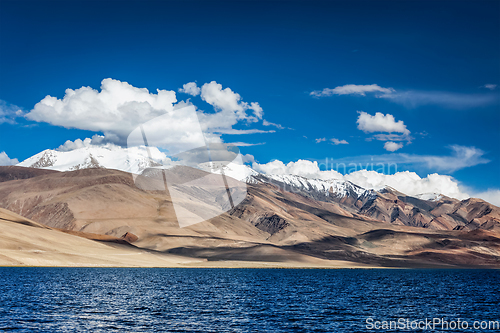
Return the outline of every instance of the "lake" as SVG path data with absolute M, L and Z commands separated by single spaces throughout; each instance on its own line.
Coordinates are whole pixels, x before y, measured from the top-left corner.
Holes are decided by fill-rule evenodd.
M 405 325 L 410 331 L 428 320 L 440 319 L 443 326 L 437 325 L 434 331 L 473 332 L 472 325 L 500 321 L 500 270 L 430 270 L 352 269 L 327 270 L 317 269 L 218 269 L 168 268 L 164 269 L 124 268 L 0 268 L 0 331 L 30 332 L 35 331 L 60 332 L 86 331 L 99 332 L 270 332 L 362 332 L 392 324 Z M 404 331 L 401 326 L 377 331 Z M 458 323 L 462 329 L 450 329 Z M 496 329 L 484 329 L 491 332 Z

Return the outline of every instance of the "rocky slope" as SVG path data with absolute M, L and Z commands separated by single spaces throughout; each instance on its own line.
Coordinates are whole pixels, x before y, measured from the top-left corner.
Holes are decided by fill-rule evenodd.
M 414 197 L 406 195 L 391 188 L 387 187 L 379 191 L 364 189 L 348 181 L 334 180 L 324 180 L 308 179 L 303 177 L 291 175 L 259 175 L 252 176 L 254 183 L 266 183 L 274 185 L 283 190 L 299 194 L 305 197 L 320 201 L 337 203 L 339 207 L 348 212 L 392 224 L 419 227 L 440 230 L 469 230 L 482 229 L 500 232 L 500 208 L 480 199 L 471 198 L 462 201 L 441 195 Z

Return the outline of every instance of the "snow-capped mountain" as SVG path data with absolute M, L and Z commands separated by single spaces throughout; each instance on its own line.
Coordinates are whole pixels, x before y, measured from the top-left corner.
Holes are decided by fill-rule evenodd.
M 138 173 L 148 167 L 173 164 L 173 162 L 155 147 L 149 147 L 149 151 L 144 147 L 125 148 L 110 144 L 100 146 L 89 145 L 68 151 L 52 150 L 45 150 L 21 162 L 18 166 L 65 171 L 69 171 L 90 168 L 98 168 L 115 169 L 131 173 Z M 223 172 L 227 176 L 250 184 L 269 183 L 285 190 L 323 201 L 333 201 L 349 205 L 353 205 L 357 202 L 365 203 L 374 198 L 379 194 L 383 194 L 385 190 L 377 191 L 363 188 L 348 181 L 337 179 L 324 180 L 307 178 L 295 175 L 284 175 L 262 174 L 245 165 L 239 159 L 230 163 L 214 161 L 200 164 L 196 167 L 206 171 L 219 174 Z M 442 196 L 434 193 L 414 196 L 422 200 L 439 201 Z
M 89 146 L 83 147 L 69 151 L 60 151 L 47 149 L 17 164 L 18 166 L 29 167 L 62 171 L 70 171 L 89 168 L 100 168 L 115 169 L 127 172 L 132 172 L 170 161 L 156 148 L 149 148 L 150 159 L 147 150 L 143 147 L 124 148 L 113 145 L 106 145 L 104 146 Z
M 348 181 L 333 179 L 328 180 L 312 179 L 294 175 L 266 175 L 266 177 L 274 183 L 280 183 L 292 188 L 305 190 L 310 192 L 312 191 L 324 194 L 326 196 L 334 196 L 338 198 L 342 198 L 351 195 L 360 196 L 367 190 Z

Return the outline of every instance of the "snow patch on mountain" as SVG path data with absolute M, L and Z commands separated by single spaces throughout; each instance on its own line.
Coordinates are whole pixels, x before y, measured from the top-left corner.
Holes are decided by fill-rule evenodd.
M 438 201 L 444 196 L 438 193 L 421 193 L 423 194 L 414 195 L 413 197 L 423 200 L 432 201 Z

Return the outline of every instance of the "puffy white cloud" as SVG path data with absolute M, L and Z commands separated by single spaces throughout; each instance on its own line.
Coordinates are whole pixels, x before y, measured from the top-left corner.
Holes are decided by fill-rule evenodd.
M 345 179 L 365 188 L 376 189 L 380 189 L 386 186 L 389 186 L 399 191 L 408 195 L 415 195 L 425 193 L 436 193 L 443 194 L 447 196 L 459 199 L 463 199 L 469 196 L 460 190 L 458 182 L 452 177 L 448 175 L 441 175 L 436 173 L 427 175 L 427 177 L 422 178 L 413 172 L 405 171 L 389 175 L 370 170 L 360 170 L 351 173 L 344 176 Z
M 334 138 L 333 138 L 329 140 L 331 141 L 331 142 L 336 145 L 345 144 L 350 144 L 345 140 L 341 140 Z
M 377 132 L 386 132 L 390 133 L 395 132 L 406 134 L 409 134 L 410 132 L 402 120 L 396 122 L 394 116 L 390 114 L 385 115 L 379 112 L 378 112 L 373 116 L 367 113 L 362 111 L 358 111 L 359 115 L 357 120 L 358 128 L 366 133 Z
M 194 96 L 196 96 L 200 94 L 201 90 L 197 85 L 196 82 L 190 82 L 183 85 L 183 88 L 178 89 L 179 92 L 188 94 Z
M 260 164 L 256 162 L 253 163 L 252 166 L 255 170 L 265 174 L 281 174 L 279 175 L 287 174 L 296 175 L 308 178 L 315 179 L 342 179 L 343 175 L 338 172 L 333 170 L 321 171 L 319 166 L 316 161 L 303 160 L 299 160 L 295 162 L 289 162 L 288 164 L 284 164 L 283 161 L 275 160 L 265 164 Z
M 12 159 L 3 151 L 4 152 L 0 152 L 0 166 L 6 166 L 18 164 L 19 162 L 17 158 Z
M 352 94 L 364 96 L 368 93 L 375 92 L 387 93 L 388 94 L 396 91 L 392 88 L 387 88 L 381 87 L 377 84 L 365 85 L 361 85 L 347 84 L 349 85 L 339 86 L 333 89 L 327 88 L 320 90 L 314 91 L 310 93 L 311 96 L 320 97 L 336 95 L 343 95 Z
M 315 139 L 316 143 L 318 143 L 326 141 L 326 138 L 319 138 Z
M 134 87 L 126 82 L 110 79 L 103 79 L 100 92 L 89 87 L 83 87 L 75 90 L 67 89 L 63 98 L 59 99 L 48 95 L 38 103 L 26 116 L 30 120 L 49 123 L 53 125 L 69 128 L 75 128 L 97 132 L 103 132 L 107 137 L 114 138 L 118 141 L 124 142 L 128 134 L 138 125 L 154 118 L 173 111 L 173 104 L 177 101 L 175 91 L 157 90 L 157 94 L 150 93 L 147 89 Z
M 253 155 L 249 154 L 244 154 L 246 155 L 242 155 L 242 162 L 245 163 L 254 163 L 255 161 L 255 159 Z
M 386 141 L 384 145 L 384 149 L 388 151 L 393 152 L 403 147 L 403 144 L 390 141 Z
M 8 103 L 4 100 L 0 100 L 0 124 L 5 123 L 15 124 L 15 118 L 20 117 L 22 117 L 24 113 L 21 108 L 15 105 Z
M 155 142 L 149 142 L 172 152 L 192 148 L 202 142 L 222 142 L 221 134 L 236 134 L 269 133 L 275 132 L 255 129 L 239 130 L 232 127 L 244 119 L 248 123 L 262 118 L 263 111 L 259 104 L 254 102 L 249 104 L 241 101 L 241 97 L 229 88 L 223 89 L 221 85 L 214 81 L 199 88 L 202 98 L 214 107 L 215 112 L 208 113 L 198 110 L 191 102 L 177 101 L 175 91 L 162 90 L 152 93 L 144 88 L 137 88 L 126 82 L 110 79 L 103 79 L 100 91 L 87 87 L 76 89 L 67 89 L 62 99 L 46 95 L 26 116 L 27 119 L 68 128 L 75 128 L 104 133 L 105 141 L 125 145 L 128 135 L 141 124 L 148 124 L 148 137 Z M 182 89 L 187 92 L 196 93 L 196 84 L 188 83 Z M 82 142 L 77 142 L 59 149 L 67 149 L 71 146 L 86 144 Z M 251 117 L 246 114 L 246 110 L 252 110 Z
M 241 101 L 241 96 L 237 93 L 234 92 L 229 88 L 222 89 L 222 85 L 214 81 L 211 82 L 204 84 L 201 89 L 201 98 L 216 109 L 221 111 L 221 116 L 228 117 L 237 121 L 244 119 L 250 122 L 255 122 L 259 119 L 262 119 L 263 111 L 259 104 L 255 102 L 249 103 Z M 253 116 L 248 116 L 246 111 L 250 109 L 253 110 Z
M 85 147 L 100 146 L 106 145 L 111 146 L 117 146 L 110 142 L 107 142 L 105 136 L 95 134 L 92 138 L 85 138 L 84 140 L 78 139 L 74 141 L 67 140 L 63 145 L 59 146 L 56 150 L 66 152 Z

